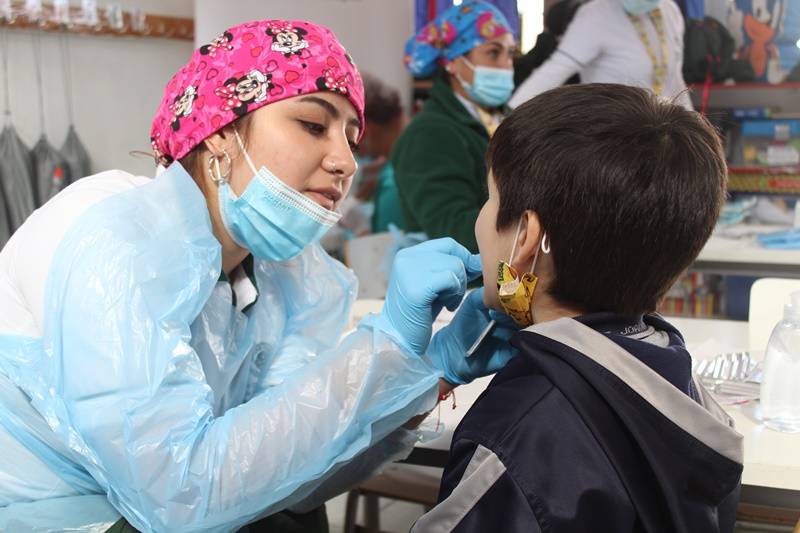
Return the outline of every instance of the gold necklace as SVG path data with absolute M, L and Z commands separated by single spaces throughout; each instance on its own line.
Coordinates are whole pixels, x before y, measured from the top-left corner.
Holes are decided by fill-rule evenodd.
M 497 120 L 496 116 L 483 109 L 479 105 L 475 105 L 475 108 L 480 118 L 490 137 L 492 136 L 499 125 L 499 121 Z
M 663 17 L 660 9 L 656 9 L 650 13 L 655 27 L 661 49 L 661 62 L 657 61 L 654 49 L 645 31 L 640 17 L 629 13 L 628 16 L 638 33 L 640 39 L 644 45 L 651 60 L 652 66 L 652 80 L 655 93 L 659 95 L 661 94 L 664 81 L 666 77 L 667 65 L 667 49 Z

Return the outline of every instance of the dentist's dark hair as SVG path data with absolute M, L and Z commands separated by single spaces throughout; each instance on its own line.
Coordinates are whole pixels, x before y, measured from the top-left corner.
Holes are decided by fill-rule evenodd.
M 194 179 L 201 191 L 206 192 L 207 182 L 203 178 L 206 174 L 208 166 L 208 159 L 210 152 L 206 147 L 205 142 L 201 142 L 179 161 L 184 168 Z M 224 127 L 222 131 L 232 136 L 234 135 L 234 126 L 242 138 L 242 142 L 246 148 L 249 140 L 252 117 L 252 112 L 236 119 L 230 124 Z M 232 158 L 238 154 L 231 154 Z

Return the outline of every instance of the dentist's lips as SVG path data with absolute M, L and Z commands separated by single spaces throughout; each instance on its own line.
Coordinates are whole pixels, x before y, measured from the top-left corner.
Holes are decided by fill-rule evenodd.
M 330 211 L 333 211 L 336 204 L 342 196 L 342 194 L 338 189 L 332 188 L 324 188 L 322 189 L 316 189 L 307 191 L 306 194 L 308 196 L 317 203 Z

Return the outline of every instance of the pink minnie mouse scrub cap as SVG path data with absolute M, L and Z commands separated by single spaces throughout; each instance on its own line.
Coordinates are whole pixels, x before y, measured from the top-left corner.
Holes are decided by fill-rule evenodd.
M 166 166 L 183 157 L 207 137 L 238 118 L 267 104 L 295 96 L 322 91 L 330 91 L 344 95 L 352 102 L 363 125 L 364 96 L 362 80 L 352 59 L 329 29 L 308 22 L 275 20 L 263 20 L 245 23 L 226 30 L 210 43 L 196 50 L 188 64 L 179 71 L 168 84 L 151 129 L 151 145 L 160 164 Z

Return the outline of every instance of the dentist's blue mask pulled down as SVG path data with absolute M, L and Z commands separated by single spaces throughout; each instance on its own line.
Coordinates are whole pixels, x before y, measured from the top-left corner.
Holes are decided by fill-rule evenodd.
M 462 55 L 462 60 L 474 73 L 472 85 L 467 84 L 460 75 L 456 75 L 459 81 L 474 103 L 486 107 L 497 107 L 509 101 L 514 89 L 513 70 L 500 68 L 488 67 L 479 65 L 475 66 Z
M 341 217 L 341 213 L 330 211 L 284 183 L 264 166 L 257 170 L 246 151 L 238 132 L 234 129 L 237 142 L 254 176 L 241 196 L 237 197 L 226 181 L 219 184 L 219 205 L 223 224 L 233 240 L 240 246 L 249 249 L 255 258 L 276 261 L 284 261 L 298 256 L 304 248 L 317 242 Z

